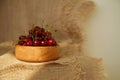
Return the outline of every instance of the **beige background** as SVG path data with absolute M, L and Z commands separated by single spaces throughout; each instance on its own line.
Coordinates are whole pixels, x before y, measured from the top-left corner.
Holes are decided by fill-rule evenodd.
M 83 31 L 83 26 L 86 21 L 91 13 L 94 7 L 94 6 L 93 2 L 90 2 L 86 0 L 49 0 L 34 0 L 36 1 L 31 0 L 27 1 L 29 0 L 1 0 L 0 5 L 0 28 L 1 26 L 0 33 L 0 38 L 1 36 L 0 42 L 8 40 L 13 40 L 18 39 L 18 35 L 19 37 L 22 33 L 23 34 L 27 33 L 28 29 L 30 29 L 31 28 L 33 24 L 38 25 L 42 24 L 46 24 L 53 27 L 51 28 L 53 29 L 57 29 L 58 31 L 56 34 L 58 40 L 60 39 L 64 40 L 69 38 L 67 37 L 68 35 L 70 39 L 74 40 L 74 42 L 80 41 L 81 39 L 82 32 L 80 31 Z
M 97 11 L 96 16 L 89 26 L 90 27 L 88 31 L 89 41 L 89 48 L 86 48 L 90 50 L 88 51 L 95 56 L 102 57 L 104 61 L 103 64 L 104 62 L 105 69 L 108 74 L 108 80 L 120 80 L 120 72 L 119 74 L 120 70 L 120 0 L 95 0 L 95 1 L 97 5 Z
M 119 74 L 120 70 L 119 68 L 120 66 L 119 60 L 120 52 L 120 48 L 119 50 L 120 44 L 120 37 L 119 33 L 120 27 L 120 5 L 119 6 L 120 2 L 119 0 L 93 0 L 96 2 L 97 8 L 97 12 L 94 16 L 94 18 L 88 25 L 89 27 L 87 33 L 88 31 L 88 42 L 86 48 L 86 50 L 92 54 L 93 55 L 98 57 L 102 57 L 105 68 L 105 70 L 108 74 L 108 76 L 109 80 L 119 80 L 120 78 Z M 38 25 L 43 21 L 39 22 L 39 18 L 41 18 L 40 16 L 35 17 L 41 13 L 39 12 L 38 12 L 40 4 L 41 5 L 44 5 L 39 3 L 39 0 L 35 0 L 34 2 L 31 0 L 28 1 L 30 2 L 23 0 L 12 0 L 14 1 L 8 0 L 1 0 L 0 3 L 0 42 L 2 42 L 8 40 L 12 40 L 17 39 L 17 35 L 18 37 L 19 35 L 27 32 L 24 32 L 30 28 L 29 26 L 33 24 L 34 23 Z M 53 16 L 48 18 L 50 19 L 56 14 L 53 14 L 54 12 L 49 13 L 54 15 L 51 15 Z M 43 9 L 44 10 L 44 14 L 48 15 L 49 14 L 45 12 L 47 11 Z M 49 19 L 45 16 L 43 18 Z M 46 0 L 44 0 L 44 3 L 46 3 Z M 37 2 L 39 5 L 36 5 Z M 57 0 L 53 1 L 55 2 Z M 49 7 L 49 6 L 50 5 L 46 6 Z M 52 2 L 51 3 L 53 6 Z M 27 9 L 26 7 L 27 4 Z M 58 5 L 53 5 L 56 6 Z M 51 11 L 50 8 L 49 10 Z M 41 15 L 43 14 L 42 12 Z M 41 8 L 43 8 L 42 6 Z M 25 17 L 26 15 L 26 19 Z M 32 12 L 33 11 L 35 12 Z

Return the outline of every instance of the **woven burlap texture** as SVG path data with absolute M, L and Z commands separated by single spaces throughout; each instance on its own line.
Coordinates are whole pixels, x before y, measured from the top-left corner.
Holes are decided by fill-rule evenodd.
M 14 45 L 13 41 L 8 41 L 10 42 L 5 42 L 0 44 L 0 80 L 103 80 L 105 79 L 103 69 L 101 63 L 101 59 L 94 58 L 87 56 L 83 56 L 76 53 L 76 54 L 70 51 L 68 51 L 69 53 L 69 55 L 63 54 L 59 56 L 61 57 L 57 60 L 47 62 L 37 63 L 28 62 L 20 61 L 15 58 L 14 51 Z M 74 47 L 76 46 L 74 45 L 73 45 Z

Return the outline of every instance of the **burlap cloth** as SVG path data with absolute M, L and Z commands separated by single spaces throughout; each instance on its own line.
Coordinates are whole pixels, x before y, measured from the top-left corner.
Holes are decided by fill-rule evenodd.
M 103 73 L 103 69 L 101 65 L 101 59 L 93 58 L 89 56 L 83 56 L 76 53 L 72 53 L 75 51 L 69 50 L 63 50 L 65 51 L 60 53 L 60 58 L 57 60 L 46 62 L 36 63 L 28 62 L 24 62 L 16 59 L 14 54 L 14 50 L 15 44 L 13 41 L 8 41 L 10 42 L 5 42 L 0 44 L 0 80 L 104 80 L 105 78 Z M 74 48 L 76 46 L 74 45 L 71 46 L 71 48 Z M 67 51 L 69 54 L 69 55 L 66 53 Z

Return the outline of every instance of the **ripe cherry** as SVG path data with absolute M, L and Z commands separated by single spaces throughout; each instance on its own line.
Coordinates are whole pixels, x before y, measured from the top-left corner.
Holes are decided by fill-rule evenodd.
M 33 44 L 35 46 L 39 46 L 40 45 L 40 41 L 36 39 Z
M 24 43 L 23 46 L 27 46 L 27 43 Z
M 26 46 L 32 46 L 33 45 L 33 41 L 31 40 L 30 40 L 26 42 Z
M 31 40 L 32 40 L 31 37 L 28 36 L 24 38 L 24 41 L 27 42 Z
M 33 31 L 35 35 L 38 35 L 38 37 L 41 33 L 41 28 L 38 26 L 36 26 Z
M 54 39 L 50 39 L 50 41 L 49 39 L 47 44 L 50 46 L 56 45 L 55 44 L 55 40 Z
M 26 42 L 22 41 L 18 41 L 19 46 L 20 45 L 22 45 Z
M 24 40 L 26 36 L 23 35 L 19 37 L 19 40 Z
M 42 46 L 46 46 L 47 45 L 46 41 L 41 41 L 40 44 Z
M 40 29 L 42 29 L 38 26 L 35 26 L 34 31 Z
M 45 36 L 45 38 L 44 39 L 48 41 L 49 40 L 53 39 L 52 36 Z
M 38 36 L 42 35 L 41 34 L 41 31 L 40 30 L 36 30 L 35 32 L 34 30 L 34 34 Z

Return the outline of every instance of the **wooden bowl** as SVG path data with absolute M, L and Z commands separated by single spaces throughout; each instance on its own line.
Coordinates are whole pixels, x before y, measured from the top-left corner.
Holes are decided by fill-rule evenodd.
M 42 62 L 58 59 L 59 57 L 59 46 L 26 46 L 16 45 L 15 50 L 15 55 L 17 59 L 25 61 L 36 62 Z

